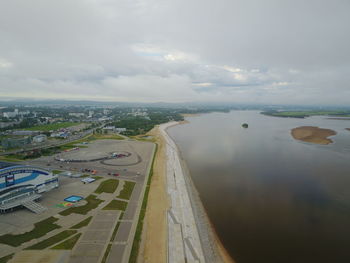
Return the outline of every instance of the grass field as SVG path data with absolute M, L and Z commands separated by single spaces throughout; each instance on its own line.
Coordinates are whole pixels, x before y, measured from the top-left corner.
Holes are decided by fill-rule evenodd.
M 96 208 L 99 204 L 103 202 L 103 200 L 97 199 L 95 195 L 90 195 L 85 199 L 87 202 L 87 204 L 82 206 L 76 207 L 71 207 L 59 213 L 61 215 L 65 216 L 69 215 L 73 213 L 82 214 L 86 215 L 89 211 Z
M 67 122 L 63 122 L 61 123 L 57 123 L 34 126 L 29 128 L 24 129 L 26 130 L 35 131 L 46 131 L 57 130 L 62 128 L 66 128 L 79 125 L 81 123 Z
M 131 196 L 133 190 L 136 183 L 134 182 L 129 181 L 125 181 L 124 186 L 122 190 L 117 198 L 119 198 L 129 200 Z
M 113 200 L 102 209 L 104 210 L 120 210 L 125 211 L 126 207 L 127 207 L 128 203 L 120 200 Z
M 103 257 L 101 261 L 101 263 L 105 263 L 110 252 L 112 244 L 108 244 L 107 248 Z
M 65 230 L 53 236 L 38 243 L 34 245 L 27 248 L 25 249 L 30 249 L 41 250 L 51 246 L 73 235 L 78 232 L 75 230 Z
M 115 179 L 107 179 L 109 180 L 102 181 L 98 187 L 95 191 L 95 193 L 99 194 L 103 192 L 108 193 L 114 193 L 114 192 L 118 186 L 119 182 L 119 180 Z
M 113 232 L 111 237 L 110 242 L 113 242 L 117 233 L 118 230 L 121 223 L 122 222 L 118 222 Z
M 71 227 L 70 229 L 79 229 L 88 225 L 92 218 L 92 216 L 89 217 L 85 219 L 79 223 Z
M 56 249 L 69 250 L 73 249 L 76 243 L 79 239 L 82 234 L 80 233 L 78 233 L 78 234 L 66 240 L 51 248 L 52 249 Z
M 94 134 L 88 138 L 88 141 L 90 141 L 102 139 L 109 139 L 120 140 L 124 140 L 124 138 L 116 134 Z
M 0 258 L 0 263 L 6 263 L 10 260 L 11 260 L 14 255 L 14 253 L 10 254 L 6 256 Z
M 22 234 L 15 235 L 9 234 L 7 234 L 0 236 L 0 243 L 1 243 L 16 247 L 26 242 L 36 238 L 39 238 L 45 235 L 49 232 L 59 228 L 61 228 L 62 227 L 54 223 L 59 219 L 52 217 L 50 217 L 35 224 L 34 225 L 34 229 L 28 232 L 26 232 Z
M 0 156 L 0 161 L 11 162 L 19 162 L 23 161 L 23 160 L 15 158 L 16 157 L 6 156 Z

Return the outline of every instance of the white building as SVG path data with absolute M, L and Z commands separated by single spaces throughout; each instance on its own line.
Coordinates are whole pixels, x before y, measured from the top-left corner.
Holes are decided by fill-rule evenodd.
M 116 126 L 115 131 L 118 133 L 124 132 L 128 129 L 124 128 L 117 128 Z
M 16 112 L 5 112 L 3 113 L 3 117 L 8 118 L 15 118 L 18 114 L 18 112 L 14 111 Z
M 83 113 L 69 113 L 69 116 L 79 117 L 83 117 L 86 115 Z
M 41 197 L 40 193 L 46 192 L 58 187 L 58 176 L 51 172 L 38 167 L 30 166 L 17 165 L 6 163 L 0 163 L 0 212 L 7 212 L 18 206 L 24 206 L 33 211 L 36 208 L 32 209 L 28 205 Z
M 41 143 L 47 140 L 47 136 L 43 134 L 39 134 L 41 135 L 38 135 L 34 137 L 33 138 L 33 142 L 36 143 Z
M 31 112 L 27 110 L 27 111 L 18 112 L 18 115 L 23 116 L 29 115 L 30 113 Z

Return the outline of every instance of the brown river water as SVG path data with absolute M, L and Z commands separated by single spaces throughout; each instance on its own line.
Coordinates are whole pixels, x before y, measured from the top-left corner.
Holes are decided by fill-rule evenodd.
M 237 263 L 306 263 L 319 262 L 345 263 L 350 262 L 350 132 L 344 129 L 350 127 L 350 120 L 332 120 L 320 116 L 303 119 L 270 117 L 262 115 L 255 111 L 233 111 L 229 113 L 213 113 L 187 118 L 190 123 L 173 127 L 167 130 L 178 146 L 191 174 L 192 179 L 199 193 L 204 206 L 224 246 Z M 328 145 L 317 145 L 294 140 L 290 134 L 290 130 L 299 126 L 316 126 L 335 130 L 338 134 L 332 137 L 335 143 Z M 242 128 L 242 123 L 249 123 L 249 129 Z

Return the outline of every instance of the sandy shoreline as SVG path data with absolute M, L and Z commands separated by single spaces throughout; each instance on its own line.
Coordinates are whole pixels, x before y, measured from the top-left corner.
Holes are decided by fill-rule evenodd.
M 153 262 L 158 263 L 167 262 L 167 226 L 166 215 L 169 205 L 168 195 L 166 191 L 166 152 L 164 139 L 159 132 L 159 127 L 156 127 L 146 134 L 152 136 L 158 146 L 153 167 L 153 173 L 148 199 L 147 209 L 145 214 L 143 231 L 141 239 L 140 253 L 138 258 L 138 262 Z
M 198 113 L 183 113 L 185 114 L 180 114 L 181 116 L 186 117 L 194 117 L 202 115 Z
M 318 144 L 323 145 L 331 144 L 333 141 L 327 137 L 332 136 L 338 134 L 334 131 L 330 129 L 325 129 L 317 127 L 311 126 L 300 126 L 302 127 L 298 127 L 291 130 L 291 134 L 294 139 L 299 140 L 306 142 Z
M 144 230 L 142 236 L 141 247 L 138 262 L 174 262 L 168 258 L 170 253 L 168 249 L 169 241 L 168 237 L 169 225 L 168 218 L 172 202 L 169 193 L 169 183 L 167 177 L 168 162 L 167 151 L 169 146 L 164 136 L 168 137 L 176 148 L 177 147 L 166 131 L 169 128 L 173 126 L 188 123 L 188 121 L 177 122 L 169 123 L 165 130 L 165 135 L 163 135 L 159 126 L 156 127 L 151 131 L 148 134 L 153 136 L 158 146 L 158 149 L 153 169 L 153 175 L 149 195 L 147 209 L 144 221 Z M 196 227 L 200 240 L 200 242 L 204 256 L 206 262 L 215 262 L 234 263 L 230 256 L 222 244 L 216 233 L 204 208 L 197 191 L 193 183 L 186 165 L 178 149 L 176 151 L 183 175 L 185 186 L 191 205 Z

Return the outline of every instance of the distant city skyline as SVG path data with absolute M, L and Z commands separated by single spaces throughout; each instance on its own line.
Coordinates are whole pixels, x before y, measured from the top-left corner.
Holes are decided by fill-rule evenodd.
M 177 1 L 163 0 L 128 1 L 86 0 L 49 2 L 42 0 L 29 1 L 7 0 L 2 3 L 0 11 L 0 99 L 60 99 L 131 102 L 212 102 L 309 105 L 347 105 L 350 101 L 350 51 L 350 37 L 347 32 L 350 24 L 350 2 L 338 0 L 332 1 L 279 1 L 275 0 L 261 1 L 256 0 L 246 1 L 221 0 L 214 2 L 206 0 Z

